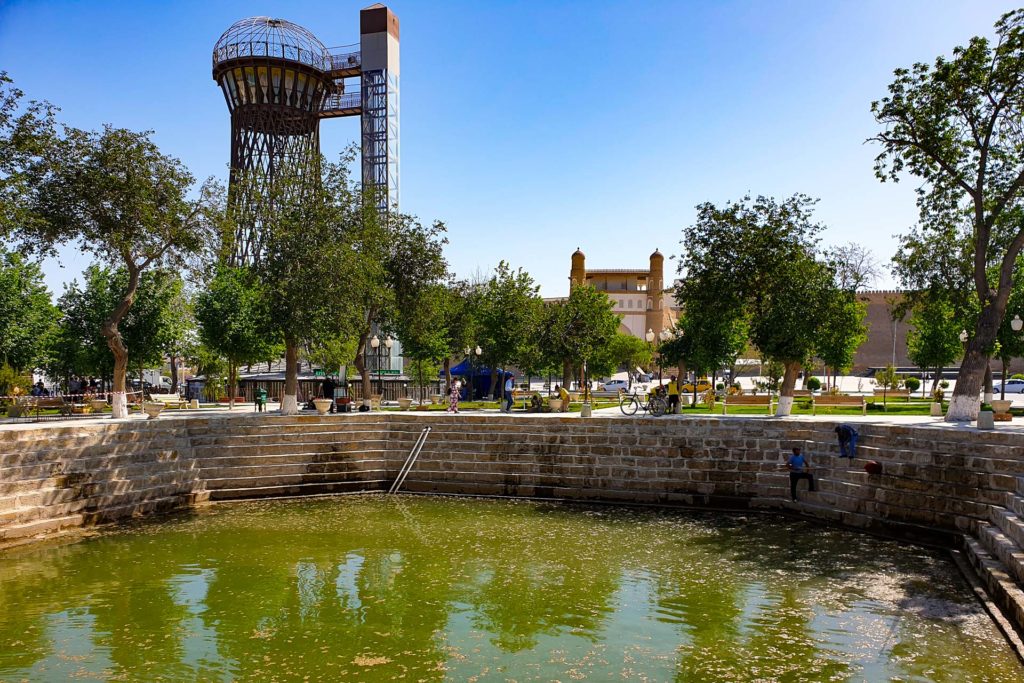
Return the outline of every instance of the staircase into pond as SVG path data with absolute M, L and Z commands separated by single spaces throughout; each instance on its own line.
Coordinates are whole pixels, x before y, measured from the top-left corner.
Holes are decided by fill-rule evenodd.
M 190 429 L 193 451 L 209 500 L 228 500 L 329 494 L 379 489 L 384 487 L 389 467 L 386 418 L 351 420 L 343 418 L 322 420 L 298 416 L 285 421 L 260 421 L 234 425 L 228 430 L 214 421 Z

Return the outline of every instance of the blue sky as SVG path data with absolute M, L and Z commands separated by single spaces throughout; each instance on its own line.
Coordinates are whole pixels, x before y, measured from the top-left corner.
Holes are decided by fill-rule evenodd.
M 798 191 L 821 199 L 816 216 L 827 225 L 826 243 L 860 242 L 886 263 L 896 247 L 893 236 L 914 223 L 913 182 L 879 184 L 872 172 L 876 147 L 863 142 L 878 130 L 868 110 L 871 100 L 884 96 L 893 68 L 931 60 L 977 34 L 990 34 L 995 18 L 1015 5 L 997 0 L 610 2 L 456 2 L 397 0 L 391 6 L 401 21 L 401 208 L 426 220 L 441 219 L 449 225 L 449 261 L 460 277 L 504 259 L 531 272 L 547 297 L 566 292 L 570 252 L 581 246 L 591 267 L 644 266 L 653 248 L 679 255 L 681 229 L 692 222 L 696 203 L 739 198 L 746 193 L 786 196 Z M 182 159 L 198 177 L 227 175 L 229 120 L 224 100 L 210 74 L 212 47 L 223 30 L 240 17 L 274 15 L 306 26 L 330 47 L 358 41 L 358 10 L 371 1 L 59 2 L 0 0 L 0 65 L 29 96 L 58 103 L 65 120 L 79 127 L 119 126 L 153 130 L 162 149 Z M 321 149 L 333 156 L 359 135 L 354 118 L 323 123 Z M 56 292 L 88 264 L 69 249 L 62 265 L 46 264 L 47 281 Z

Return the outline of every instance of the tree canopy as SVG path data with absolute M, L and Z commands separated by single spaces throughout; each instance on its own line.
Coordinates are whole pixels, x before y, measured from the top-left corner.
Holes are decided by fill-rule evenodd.
M 49 292 L 43 282 L 42 272 L 38 264 L 27 260 L 19 254 L 0 249 L 0 363 L 5 363 L 18 371 L 30 370 L 40 362 L 44 353 L 45 341 L 50 329 L 56 322 L 57 312 L 51 301 Z
M 833 269 L 816 258 L 817 236 L 823 227 L 812 219 L 813 200 L 801 194 L 781 201 L 766 197 L 748 198 L 719 207 L 707 202 L 698 206 L 697 222 L 684 231 L 683 246 L 687 256 L 681 269 L 684 277 L 677 296 L 685 312 L 680 324 L 684 334 L 677 343 L 680 355 L 703 370 L 722 364 L 730 353 L 738 353 L 740 329 L 746 324 L 750 340 L 764 356 L 785 366 L 778 413 L 789 414 L 797 373 L 817 351 L 852 353 L 853 343 L 842 349 L 826 347 L 826 326 L 839 320 L 849 323 L 845 329 L 850 332 L 860 326 L 864 311 L 852 305 L 844 305 Z
M 966 46 L 955 47 L 950 57 L 939 56 L 932 65 L 921 63 L 896 70 L 887 96 L 872 104 L 872 111 L 883 130 L 871 139 L 883 146 L 874 166 L 879 179 L 897 181 L 907 173 L 917 177 L 922 184 L 918 192 L 922 241 L 928 244 L 933 233 L 951 237 L 938 243 L 944 252 L 955 257 L 968 252 L 969 282 L 978 303 L 979 313 L 967 346 L 947 417 L 951 421 L 974 419 L 980 407 L 977 399 L 1012 287 L 1015 262 L 1024 244 L 1024 207 L 1021 202 L 1024 191 L 1024 129 L 1019 124 L 1024 111 L 1024 9 L 1005 14 L 996 22 L 996 40 L 974 36 Z

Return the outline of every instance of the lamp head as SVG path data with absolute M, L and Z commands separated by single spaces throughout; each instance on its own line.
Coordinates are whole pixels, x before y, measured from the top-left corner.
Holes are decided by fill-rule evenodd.
M 964 330 L 962 330 L 959 336 L 959 341 L 960 339 L 961 343 L 966 343 L 968 339 L 968 334 L 965 328 Z
M 1019 314 L 1016 314 L 1011 322 L 1011 327 L 1014 332 L 1020 332 L 1024 327 L 1024 321 L 1020 318 Z
M 482 354 L 482 350 L 480 346 L 478 345 L 477 345 L 474 350 L 476 355 L 479 356 Z
M 384 343 L 387 349 L 391 349 L 393 345 L 394 341 L 389 335 L 385 340 Z
M 378 348 L 380 344 L 380 340 L 377 335 L 375 335 L 371 338 L 370 342 L 370 346 L 375 349 L 377 349 Z
M 655 337 L 653 330 L 649 328 L 646 333 L 645 336 L 647 342 L 651 343 L 654 341 Z

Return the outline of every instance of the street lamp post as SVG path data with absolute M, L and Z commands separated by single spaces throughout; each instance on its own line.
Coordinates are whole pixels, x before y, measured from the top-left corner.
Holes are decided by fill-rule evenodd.
M 382 374 L 382 358 L 385 348 L 390 356 L 390 351 L 393 346 L 394 340 L 389 336 L 382 342 L 375 334 L 370 341 L 370 346 L 373 349 L 377 359 L 377 369 L 379 390 L 381 395 L 382 401 L 384 392 Z
M 645 339 L 647 342 L 653 358 L 654 350 L 654 343 L 656 336 L 652 329 L 650 327 L 645 334 Z

